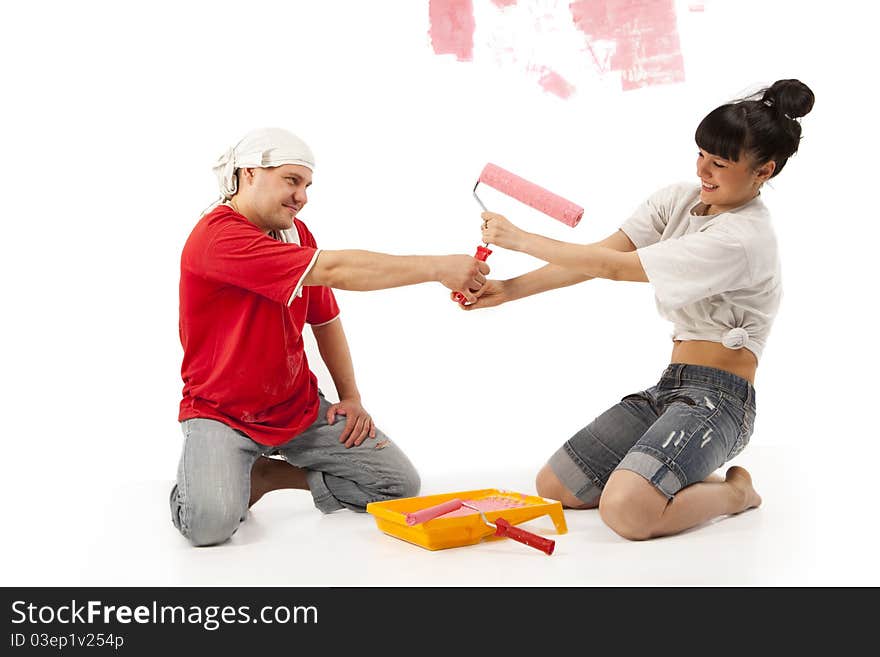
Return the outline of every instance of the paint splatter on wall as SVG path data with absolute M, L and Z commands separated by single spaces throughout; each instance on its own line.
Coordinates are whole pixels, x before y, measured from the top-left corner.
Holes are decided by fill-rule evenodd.
M 429 0 L 430 29 L 429 33 L 432 45 L 436 54 L 452 54 L 460 61 L 472 61 L 473 37 L 475 26 L 472 4 L 471 0 Z
M 627 90 L 654 84 L 682 82 L 684 78 L 684 70 L 676 24 L 676 15 L 673 0 L 581 0 L 570 4 L 575 25 L 588 37 L 588 43 L 593 40 L 614 42 L 615 46 L 610 59 L 610 70 L 622 72 L 622 89 Z
M 653 85 L 684 82 L 684 66 L 677 26 L 674 0 L 494 0 L 475 4 L 470 0 L 429 0 L 430 40 L 437 55 L 452 54 L 459 61 L 494 61 L 496 65 L 520 70 L 547 92 L 565 99 L 575 94 L 579 84 L 613 75 L 620 79 L 621 88 L 625 91 Z

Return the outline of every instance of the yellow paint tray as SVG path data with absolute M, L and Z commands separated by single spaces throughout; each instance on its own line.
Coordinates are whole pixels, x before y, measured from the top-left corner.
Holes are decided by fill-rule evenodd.
M 543 498 L 500 489 L 474 490 L 369 503 L 366 508 L 367 512 L 373 515 L 380 530 L 387 534 L 430 550 L 436 550 L 475 544 L 487 537 L 496 538 L 494 529 L 485 523 L 477 511 L 465 510 L 446 514 L 419 524 L 407 524 L 407 515 L 458 499 L 471 503 L 505 507 L 497 510 L 486 510 L 483 515 L 493 524 L 500 517 L 512 526 L 545 515 L 550 515 L 558 535 L 568 531 L 561 503 L 557 501 L 548 501 Z

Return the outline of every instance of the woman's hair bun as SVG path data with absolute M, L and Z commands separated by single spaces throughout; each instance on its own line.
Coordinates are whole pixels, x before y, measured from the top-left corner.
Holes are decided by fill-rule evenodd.
M 804 116 L 810 112 L 814 103 L 814 94 L 808 86 L 796 79 L 788 79 L 777 81 L 764 91 L 761 100 L 767 105 L 774 107 L 780 115 L 784 115 L 792 119 Z

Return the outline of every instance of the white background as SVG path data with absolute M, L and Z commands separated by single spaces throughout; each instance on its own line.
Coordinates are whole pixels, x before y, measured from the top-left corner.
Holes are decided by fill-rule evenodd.
M 185 583 L 195 581 L 144 542 L 218 564 L 211 583 L 269 581 L 228 566 L 234 550 L 191 551 L 167 521 L 167 500 L 182 442 L 176 417 L 181 387 L 177 316 L 179 251 L 202 209 L 217 196 L 212 161 L 251 128 L 272 125 L 288 128 L 308 141 L 318 159 L 309 205 L 300 214 L 324 249 L 361 248 L 397 254 L 470 253 L 479 242 L 479 208 L 469 193 L 485 162 L 494 162 L 582 204 L 587 212 L 575 230 L 488 190 L 483 200 L 528 230 L 579 243 L 610 235 L 649 193 L 669 182 L 695 179 L 694 127 L 716 105 L 781 78 L 798 77 L 815 90 L 816 109 L 804 119 L 802 149 L 764 192 L 780 241 L 787 292 L 757 376 L 759 413 L 751 446 L 736 462 L 754 469 L 766 516 L 792 522 L 750 521 L 749 532 L 785 538 L 779 550 L 799 553 L 785 577 L 760 569 L 739 582 L 877 584 L 877 490 L 876 165 L 873 2 L 814 3 L 716 0 L 698 12 L 676 5 L 686 82 L 622 92 L 618 74 L 583 76 L 568 101 L 546 93 L 522 69 L 494 62 L 478 23 L 472 64 L 432 53 L 426 1 L 362 2 L 331 2 L 17 3 L 5 7 L 0 37 L 3 67 L 2 142 L 2 347 L 4 558 L 3 584 Z M 596 281 L 483 312 L 460 313 L 438 283 L 371 293 L 337 292 L 364 402 L 380 427 L 402 446 L 423 474 L 423 494 L 449 492 L 451 485 L 530 489 L 532 476 L 564 439 L 625 394 L 653 384 L 669 359 L 670 327 L 656 316 L 650 285 Z M 302 513 L 265 524 L 258 543 L 320 541 L 319 513 L 297 497 Z M 343 514 L 361 542 L 407 554 L 417 583 L 431 581 L 431 554 L 381 537 L 369 517 Z M 494 277 L 511 277 L 541 263 L 499 249 L 490 259 Z M 324 391 L 334 391 L 309 333 L 308 354 Z M 317 576 L 277 583 L 384 583 L 380 577 L 343 580 Z M 592 514 L 590 535 L 608 544 L 611 535 Z M 605 584 L 689 579 L 632 580 L 605 573 Z M 585 581 L 561 571 L 544 582 Z M 476 0 L 479 12 L 495 11 L 488 1 Z M 290 536 L 271 533 L 286 522 Z

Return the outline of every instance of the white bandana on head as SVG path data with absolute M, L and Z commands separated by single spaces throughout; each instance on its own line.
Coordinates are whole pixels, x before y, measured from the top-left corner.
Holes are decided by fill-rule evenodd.
M 280 166 L 286 164 L 302 165 L 314 171 L 315 159 L 311 150 L 305 142 L 295 135 L 283 129 L 277 128 L 262 128 L 250 132 L 233 147 L 227 150 L 214 164 L 213 169 L 218 181 L 221 195 L 221 202 L 228 200 L 237 192 L 237 178 L 235 173 L 238 168 L 259 168 Z

